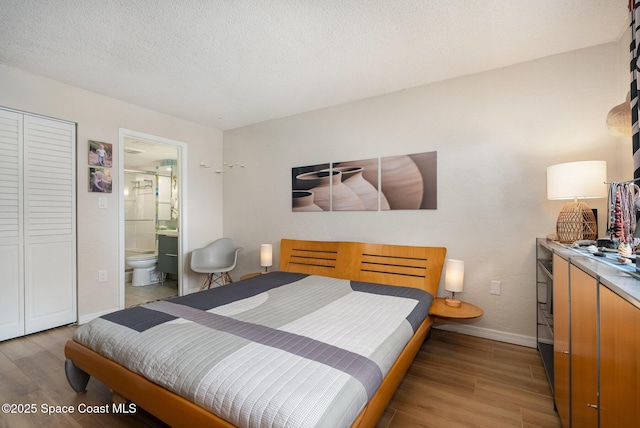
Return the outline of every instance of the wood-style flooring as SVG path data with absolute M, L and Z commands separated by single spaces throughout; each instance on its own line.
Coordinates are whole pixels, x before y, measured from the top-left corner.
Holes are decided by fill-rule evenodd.
M 554 407 L 551 391 L 537 350 L 525 347 L 433 329 L 430 340 L 425 342 L 378 424 L 376 428 L 403 428 L 422 427 L 441 428 L 484 427 L 559 428 L 561 424 Z
M 444 427 L 519 427 L 524 428 L 561 426 L 555 412 L 548 384 L 537 352 L 533 349 L 438 330 L 434 330 L 430 339 L 424 345 L 378 424 L 379 428 Z M 0 343 L 0 404 L 35 405 L 36 413 L 24 414 L 0 413 L 0 428 L 50 427 L 165 427 L 141 409 L 134 414 L 99 414 L 78 412 L 80 403 L 96 406 L 109 404 L 112 396 L 106 387 L 94 379 L 90 380 L 86 393 L 78 396 L 68 384 L 64 372 L 64 342 L 73 335 L 76 326 L 67 326 Z M 75 413 L 43 414 L 44 406 L 73 406 Z M 59 407 L 52 410 L 64 410 Z

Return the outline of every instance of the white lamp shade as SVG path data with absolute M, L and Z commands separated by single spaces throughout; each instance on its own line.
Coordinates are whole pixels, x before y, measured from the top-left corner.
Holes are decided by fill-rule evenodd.
M 452 292 L 463 292 L 464 274 L 464 261 L 460 260 L 447 259 L 446 263 L 445 274 L 445 290 Z
M 260 263 L 262 267 L 268 267 L 272 266 L 272 245 L 270 244 L 261 244 L 260 253 Z
M 607 196 L 607 172 L 606 161 L 581 161 L 554 165 L 547 168 L 547 198 L 550 200 L 578 199 L 603 198 Z

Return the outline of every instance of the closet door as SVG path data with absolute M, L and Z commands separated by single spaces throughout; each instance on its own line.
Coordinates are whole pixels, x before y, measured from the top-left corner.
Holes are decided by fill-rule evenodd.
M 24 116 L 24 220 L 25 306 L 25 330 L 27 334 L 70 323 L 76 322 L 76 223 L 75 196 L 76 192 L 75 177 L 75 125 L 39 117 Z
M 12 112 L 0 110 L 0 341 L 19 336 L 24 334 L 24 312 L 23 254 L 22 241 L 23 236 L 22 219 L 22 204 L 21 200 L 22 188 L 22 158 L 21 147 L 23 123 L 22 115 Z

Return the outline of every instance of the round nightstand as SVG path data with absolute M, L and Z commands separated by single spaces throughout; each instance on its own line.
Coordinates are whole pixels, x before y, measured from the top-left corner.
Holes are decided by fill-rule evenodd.
M 476 318 L 482 316 L 484 312 L 481 308 L 470 303 L 462 302 L 460 307 L 452 307 L 445 305 L 445 298 L 435 298 L 428 313 L 433 317 L 442 318 L 454 318 L 463 319 Z

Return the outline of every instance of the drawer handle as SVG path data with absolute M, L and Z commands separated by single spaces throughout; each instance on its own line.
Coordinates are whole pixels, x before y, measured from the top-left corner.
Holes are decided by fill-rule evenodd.
M 166 253 L 163 255 L 167 256 L 172 257 L 176 257 L 179 255 L 175 254 Z
M 562 354 L 564 354 L 568 355 L 569 353 L 569 351 L 562 351 Z
M 598 405 L 592 404 L 587 404 L 587 407 L 595 409 L 598 409 Z

